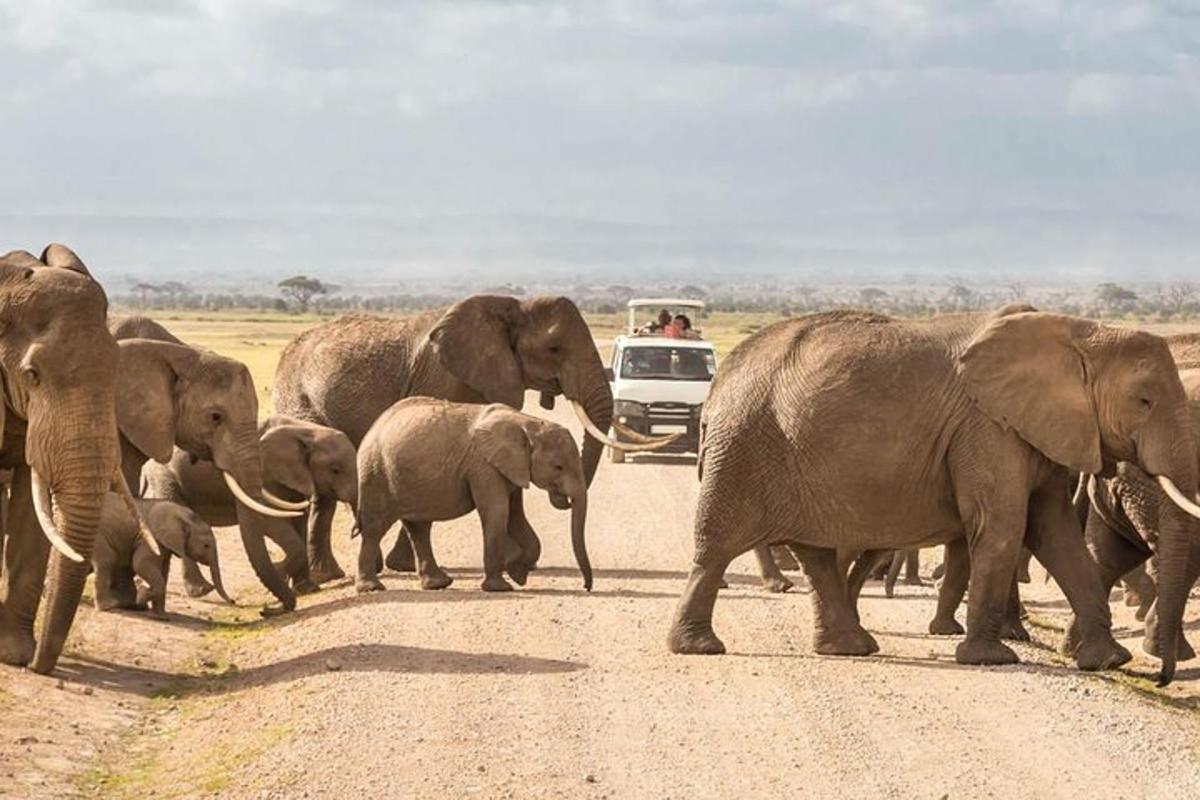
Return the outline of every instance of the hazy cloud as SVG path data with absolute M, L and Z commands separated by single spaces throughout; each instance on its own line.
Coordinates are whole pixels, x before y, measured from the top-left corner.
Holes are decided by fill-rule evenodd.
M 1039 275 L 1060 267 L 1081 274 L 1181 275 L 1193 269 L 1200 246 L 1200 67 L 1200 15 L 1187 3 L 893 0 L 694 2 L 243 2 L 239 0 L 72 2 L 0 0 L 0 179 L 0 247 L 37 247 L 46 237 L 72 241 L 113 272 L 244 267 L 248 257 L 267 271 L 321 268 L 354 252 L 357 261 L 396 276 L 432 268 L 585 271 L 647 268 L 789 270 L 1002 270 Z

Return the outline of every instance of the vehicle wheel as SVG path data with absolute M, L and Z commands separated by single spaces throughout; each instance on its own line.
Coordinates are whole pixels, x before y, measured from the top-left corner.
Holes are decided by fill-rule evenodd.
M 626 458 L 626 454 L 624 451 L 609 447 L 611 463 L 620 464 L 625 463 Z

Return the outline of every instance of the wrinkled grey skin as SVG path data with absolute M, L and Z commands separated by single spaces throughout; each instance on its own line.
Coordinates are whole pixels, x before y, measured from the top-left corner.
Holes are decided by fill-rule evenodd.
M 121 350 L 117 411 L 121 437 L 122 469 L 136 492 L 143 467 L 149 460 L 165 465 L 178 447 L 193 459 L 211 462 L 222 471 L 229 473 L 255 501 L 270 506 L 262 496 L 263 480 L 259 448 L 257 395 L 248 369 L 242 362 L 182 343 L 162 326 L 143 317 L 112 322 Z M 279 601 L 282 611 L 295 609 L 296 598 L 287 578 L 301 591 L 311 586 L 302 540 L 296 536 L 289 521 L 268 517 L 239 503 L 234 511 L 244 548 L 257 577 Z M 265 541 L 270 537 L 287 553 L 288 576 L 280 575 L 272 563 Z M 189 581 L 195 587 L 198 573 L 190 564 L 187 569 Z M 132 333 L 152 335 L 156 338 L 121 338 Z M 266 608 L 263 613 L 277 613 L 281 608 Z
M 836 549 L 882 550 L 929 546 L 967 537 L 972 551 L 967 635 L 955 652 L 960 663 L 1013 663 L 1018 656 L 999 640 L 1023 542 L 1057 580 L 1081 621 L 1082 636 L 1071 651 L 1081 669 L 1099 669 L 1124 663 L 1130 656 L 1111 636 L 1111 616 L 1098 571 L 1085 548 L 1070 496 L 1075 471 L 1099 472 L 1126 459 L 1194 494 L 1197 486 L 1196 441 L 1178 373 L 1162 338 L 1062 316 L 1008 307 L 995 312 L 905 322 L 857 311 L 820 314 L 771 325 L 742 342 L 724 362 L 704 409 L 694 565 L 668 639 L 673 652 L 720 653 L 725 647 L 711 630 L 712 610 L 723 571 L 733 557 L 762 544 L 788 543 L 799 556 L 814 590 L 815 649 L 826 654 L 867 654 L 879 647 L 857 620 L 837 568 Z M 1177 509 L 1169 511 L 1161 538 L 1172 542 L 1162 568 L 1182 572 L 1196 521 Z M 1176 602 L 1186 596 L 1181 580 L 1173 580 L 1170 591 Z M 1180 601 L 1171 616 L 1174 638 L 1183 613 Z
M 155 555 L 139 534 L 138 524 L 118 495 L 110 493 L 105 504 L 99 537 L 91 560 L 95 574 L 95 607 L 102 611 L 117 609 L 144 610 L 148 605 L 153 616 L 161 618 L 165 615 L 165 597 L 171 556 L 187 557 L 210 567 L 214 584 L 222 597 L 230 602 L 223 585 L 215 535 L 211 527 L 189 508 L 169 501 L 139 499 L 135 501 L 147 525 L 160 545 L 161 555 Z M 135 574 L 145 582 L 146 587 L 136 587 L 133 578 Z
M 358 457 L 359 499 L 356 530 L 362 537 L 358 565 L 357 587 L 360 592 L 383 590 L 378 574 L 382 559 L 380 539 L 397 520 L 403 520 L 415 553 L 423 589 L 439 589 L 450 585 L 451 579 L 437 564 L 430 546 L 431 522 L 458 518 L 477 508 L 484 532 L 484 579 L 481 587 L 486 591 L 512 591 L 501 572 L 505 571 L 522 586 L 528 573 L 529 549 L 535 546 L 525 528 L 514 525 L 511 512 L 519 495 L 531 484 L 567 499 L 571 509 L 571 531 L 574 553 L 589 591 L 593 581 L 585 544 L 587 485 L 578 448 L 570 432 L 555 423 L 520 413 L 504 405 L 461 404 L 427 398 L 408 398 L 393 405 L 376 421 L 360 445 Z
M 1104 586 L 1110 589 L 1119 578 L 1126 582 L 1127 600 L 1136 597 L 1139 607 L 1138 618 L 1146 621 L 1143 650 L 1160 658 L 1165 648 L 1158 598 L 1159 588 L 1142 567 L 1156 553 L 1156 565 L 1162 562 L 1162 543 L 1161 532 L 1166 519 L 1174 507 L 1162 490 L 1146 472 L 1135 464 L 1121 463 L 1112 477 L 1089 479 L 1086 536 L 1089 549 L 1099 565 Z M 1196 351 L 1198 338 L 1193 335 L 1165 337 L 1179 369 L 1194 424 L 1200 430 L 1200 360 Z M 1193 539 L 1189 544 L 1182 582 L 1189 592 L 1200 575 L 1200 539 Z M 1195 653 L 1180 627 L 1174 652 L 1178 660 L 1194 659 Z M 1161 569 L 1154 570 L 1156 579 Z
M 402 321 L 361 315 L 343 317 L 305 332 L 286 347 L 277 369 L 273 394 L 275 412 L 340 429 L 357 447 L 377 417 L 401 398 L 417 395 L 471 403 L 502 403 L 520 410 L 526 389 L 541 392 L 542 405 L 550 409 L 557 395 L 578 401 L 599 430 L 609 430 L 612 414 L 611 390 L 591 332 L 575 305 L 564 297 L 521 299 L 477 294 L 447 309 L 427 312 Z M 333 507 L 327 503 L 316 506 L 309 544 L 315 551 L 314 572 L 320 580 L 343 575 L 330 550 L 329 533 Z M 586 436 L 582 448 L 585 478 L 591 485 L 604 445 Z M 406 537 L 401 537 L 386 559 L 392 569 L 411 570 L 415 565 Z M 538 538 L 526 519 L 519 495 L 511 514 L 515 525 L 524 528 L 531 543 Z M 526 552 L 533 568 L 541 548 L 535 545 Z M 567 508 L 567 498 L 551 496 L 556 508 Z
M 264 485 L 272 494 L 285 500 L 324 498 L 356 507 L 358 486 L 355 450 L 344 434 L 329 428 L 276 415 L 260 424 L 260 447 Z M 220 526 L 234 524 L 240 506 L 211 462 L 195 460 L 178 448 L 167 464 L 147 463 L 142 474 L 143 492 L 146 496 L 170 499 L 196 509 L 209 524 Z M 307 560 L 297 544 L 305 539 L 304 517 L 289 519 L 264 519 L 264 533 L 285 550 L 285 561 L 277 567 L 287 575 L 303 574 L 294 562 Z M 202 596 L 213 589 L 207 582 L 184 576 L 188 592 L 193 597 Z M 316 590 L 313 581 L 296 582 L 296 589 L 302 593 Z
M 108 299 L 75 253 L 63 245 L 49 245 L 39 258 L 19 250 L 0 257 L 0 468 L 13 471 L 4 537 L 3 602 L 0 606 L 0 662 L 47 673 L 53 669 L 65 643 L 81 597 L 105 497 L 119 474 L 115 401 L 117 346 L 105 326 Z M 53 498 L 55 522 L 63 538 L 85 560 L 80 564 L 51 549 L 35 515 L 31 492 L 31 470 L 36 470 Z M 33 631 L 44 591 L 46 603 L 37 640 Z

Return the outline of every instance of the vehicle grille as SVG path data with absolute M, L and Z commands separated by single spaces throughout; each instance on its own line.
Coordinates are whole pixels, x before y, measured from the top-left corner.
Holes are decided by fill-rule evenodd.
M 684 403 L 652 403 L 647 405 L 648 416 L 654 418 L 656 422 L 676 422 L 680 424 L 687 424 L 692 418 L 692 406 Z

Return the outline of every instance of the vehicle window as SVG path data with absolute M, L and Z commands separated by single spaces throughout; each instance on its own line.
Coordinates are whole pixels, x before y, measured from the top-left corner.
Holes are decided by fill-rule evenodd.
M 639 347 L 627 349 L 624 353 L 619 375 L 626 379 L 671 380 L 687 380 L 710 381 L 715 373 L 715 359 L 712 351 L 694 348 L 656 347 Z

